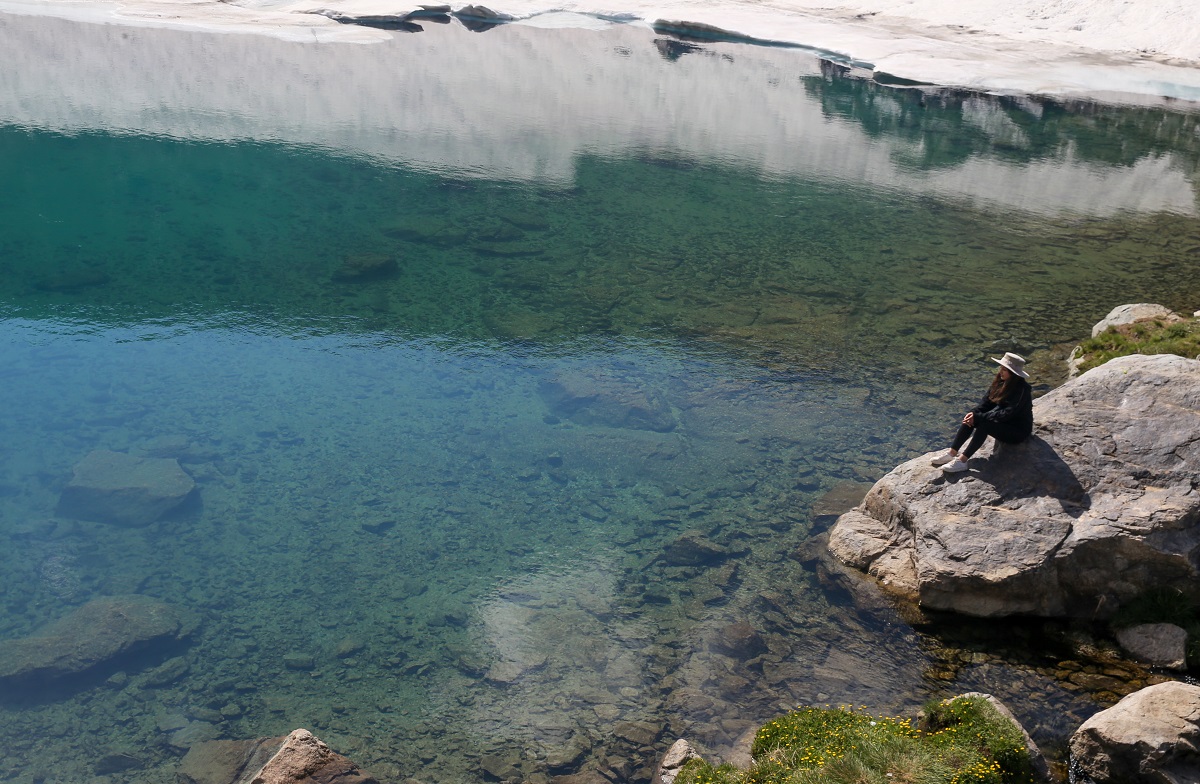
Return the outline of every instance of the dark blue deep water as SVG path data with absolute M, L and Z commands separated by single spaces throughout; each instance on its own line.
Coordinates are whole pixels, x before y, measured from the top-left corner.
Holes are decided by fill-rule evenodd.
M 799 703 L 851 703 L 909 712 L 929 697 L 978 688 L 999 694 L 1051 747 L 1104 700 L 1060 681 L 1037 628 L 1005 631 L 1016 647 L 955 642 L 825 561 L 819 533 L 895 463 L 941 446 L 963 404 L 987 383 L 998 351 L 1026 353 L 1041 392 L 1062 381 L 1064 353 L 1116 304 L 1151 300 L 1188 312 L 1200 307 L 1200 115 L 898 90 L 853 79 L 799 51 L 671 41 L 637 27 L 595 31 L 438 27 L 373 45 L 329 45 L 0 16 L 0 639 L 21 639 L 98 597 L 146 594 L 198 618 L 189 640 L 112 663 L 65 687 L 5 687 L 0 700 L 0 782 L 169 782 L 193 742 L 277 735 L 304 726 L 387 781 L 468 782 L 600 771 L 614 781 L 647 781 L 652 760 L 679 735 L 726 754 L 746 730 Z M 60 517 L 57 500 L 78 462 L 95 449 L 176 459 L 198 488 L 182 506 L 144 527 Z M 762 645 L 739 648 L 737 623 L 753 627 Z M 683 545 L 698 540 L 720 550 L 697 555 Z

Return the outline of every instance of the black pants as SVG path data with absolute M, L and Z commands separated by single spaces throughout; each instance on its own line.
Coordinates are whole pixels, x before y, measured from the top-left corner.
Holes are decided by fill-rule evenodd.
M 1008 443 L 1017 443 L 1024 440 L 1028 435 L 1021 430 L 1011 427 L 1009 423 L 993 423 L 976 414 L 974 427 L 965 424 L 961 424 L 951 444 L 952 449 L 957 450 L 966 442 L 966 448 L 959 454 L 964 461 L 970 458 L 983 444 L 989 435 L 1000 441 Z

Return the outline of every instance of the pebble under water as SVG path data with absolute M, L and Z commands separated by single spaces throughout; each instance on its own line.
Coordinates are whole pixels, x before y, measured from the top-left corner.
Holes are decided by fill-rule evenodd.
M 33 96 L 0 114 L 0 570 L 0 639 L 20 639 L 95 598 L 142 593 L 195 615 L 199 627 L 184 643 L 140 652 L 68 684 L 0 691 L 0 782 L 173 782 L 180 756 L 202 739 L 274 736 L 304 726 L 386 782 L 547 781 L 558 774 L 597 773 L 614 782 L 648 782 L 657 756 L 681 735 L 713 754 L 732 754 L 747 731 L 798 704 L 852 704 L 911 714 L 928 698 L 981 689 L 999 695 L 1053 753 L 1081 721 L 1146 674 L 1103 657 L 1076 630 L 1029 622 L 984 626 L 926 618 L 828 561 L 819 535 L 896 463 L 942 446 L 963 407 L 985 387 L 1001 351 L 1025 353 L 1041 393 L 1064 380 L 1064 353 L 1116 304 L 1151 300 L 1189 313 L 1200 306 L 1200 114 L 893 89 L 862 81 L 799 50 L 678 42 L 629 25 L 604 31 L 436 26 L 377 45 L 340 47 L 4 16 L 10 94 Z M 56 515 L 72 467 L 95 449 L 177 459 L 198 487 L 184 504 L 148 526 L 128 527 Z M 16 44 L 45 36 L 101 52 L 121 35 L 144 69 L 87 112 L 34 83 L 38 66 Z M 156 58 L 239 68 L 259 92 L 180 87 L 146 65 Z M 521 81 L 544 75 L 521 99 L 488 103 Z M 340 62 L 342 82 L 325 86 L 316 75 Z

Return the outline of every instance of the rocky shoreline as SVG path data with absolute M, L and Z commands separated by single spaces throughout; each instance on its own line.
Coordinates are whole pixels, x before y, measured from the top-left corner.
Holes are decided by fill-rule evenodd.
M 884 589 L 925 608 L 981 617 L 1023 616 L 1108 620 L 1142 596 L 1167 590 L 1194 604 L 1200 598 L 1196 567 L 1200 550 L 1200 499 L 1195 482 L 1200 473 L 1200 358 L 1137 354 L 1114 359 L 1073 379 L 1035 402 L 1035 434 L 1020 445 L 986 445 L 965 475 L 946 476 L 930 465 L 931 453 L 902 464 L 876 483 L 857 507 L 839 517 L 829 537 L 829 548 L 844 564 L 871 573 Z M 1094 784 L 1197 780 L 1200 768 L 1178 750 L 1193 747 L 1200 734 L 1200 688 L 1164 678 L 1165 682 L 1128 693 L 1113 707 L 1094 716 L 1072 735 L 1071 752 L 1077 780 Z M 1188 634 L 1175 624 L 1159 623 L 1120 627 L 1115 636 L 1128 655 L 1153 667 L 1185 672 Z M 1151 318 L 1172 323 L 1185 320 L 1159 305 L 1119 306 L 1093 329 L 1093 337 L 1114 326 Z
M 1041 750 L 1005 705 L 989 694 L 965 693 L 952 699 L 983 698 L 1020 731 L 1032 771 L 1029 781 L 1043 784 L 1066 779 L 1073 784 L 1153 784 L 1197 781 L 1200 774 L 1200 765 L 1193 752 L 1200 739 L 1200 685 L 1170 681 L 1142 689 L 1124 698 L 1115 705 L 1092 716 L 1070 737 L 1070 770 L 1054 772 Z M 703 756 L 685 739 L 679 739 L 663 754 L 652 784 L 673 784 L 683 776 L 690 782 L 697 779 L 685 771 L 691 763 L 707 764 Z
M 1156 591 L 1176 593 L 1194 606 L 1200 598 L 1197 564 L 1200 551 L 1200 499 L 1195 482 L 1200 473 L 1200 361 L 1169 354 L 1122 356 L 1079 376 L 1079 349 L 1070 353 L 1071 380 L 1035 403 L 1036 434 L 1023 444 L 988 446 L 972 461 L 970 474 L 951 478 L 930 465 L 931 453 L 902 464 L 876 483 L 855 508 L 839 516 L 827 540 L 831 552 L 846 565 L 868 572 L 885 590 L 922 608 L 985 618 L 1022 615 L 1094 621 L 1113 618 L 1125 607 Z M 1158 673 L 1136 688 L 1115 669 L 1099 673 L 1065 670 L 1057 675 L 1075 683 L 1111 687 L 1110 706 L 1090 718 L 1071 735 L 1069 778 L 1076 784 L 1133 784 L 1200 780 L 1200 765 L 1190 752 L 1200 740 L 1200 687 Z M 1171 622 L 1118 625 L 1114 634 L 1125 654 L 1160 672 L 1186 671 L 1188 632 Z M 1156 304 L 1118 306 L 1091 333 L 1144 320 L 1173 324 L 1185 319 Z M 672 784 L 688 762 L 704 758 L 686 739 L 678 740 L 661 759 L 654 784 Z M 1061 764 L 1055 777 L 1037 747 L 1022 727 L 1041 782 L 1068 776 Z

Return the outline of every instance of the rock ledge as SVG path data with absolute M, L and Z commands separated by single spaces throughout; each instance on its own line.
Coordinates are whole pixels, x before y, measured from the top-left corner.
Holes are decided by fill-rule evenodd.
M 930 465 L 929 454 L 902 464 L 877 482 L 859 506 L 837 519 L 828 547 L 841 561 L 871 573 L 893 591 L 921 601 L 922 606 L 984 617 L 1020 614 L 1054 617 L 1106 617 L 1131 598 L 1150 589 L 1184 587 L 1200 593 L 1200 362 L 1171 355 L 1135 355 L 1110 360 L 1035 401 L 1035 432 L 1025 443 L 992 448 L 991 440 L 970 463 L 971 471 L 949 477 Z

